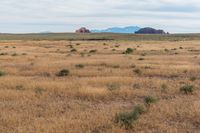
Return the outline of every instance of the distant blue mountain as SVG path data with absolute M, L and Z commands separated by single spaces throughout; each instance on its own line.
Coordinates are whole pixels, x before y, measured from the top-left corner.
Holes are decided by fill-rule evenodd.
M 130 26 L 126 27 L 121 27 L 123 28 L 119 27 L 114 27 L 106 29 L 100 30 L 91 30 L 92 33 L 134 33 L 139 30 L 140 30 L 140 27 L 134 26 Z

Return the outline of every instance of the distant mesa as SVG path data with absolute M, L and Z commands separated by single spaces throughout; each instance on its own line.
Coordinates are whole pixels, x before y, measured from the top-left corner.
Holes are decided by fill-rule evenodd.
M 76 33 L 91 33 L 90 30 L 84 27 L 81 28 L 77 30 L 76 29 Z
M 159 29 L 159 30 L 153 28 L 147 27 L 146 28 L 142 28 L 134 33 L 137 34 L 170 34 L 168 33 L 167 33 L 163 30 Z
M 137 26 L 129 26 L 127 27 L 114 27 L 101 30 L 95 29 L 97 30 L 91 30 L 92 33 L 127 33 L 132 34 L 139 30 L 141 28 Z

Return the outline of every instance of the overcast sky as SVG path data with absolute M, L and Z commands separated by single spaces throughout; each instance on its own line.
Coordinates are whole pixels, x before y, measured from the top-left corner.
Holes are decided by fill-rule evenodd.
M 42 32 L 46 31 L 57 32 L 69 32 L 73 31 L 78 28 L 84 26 L 90 29 L 99 29 L 111 27 L 116 26 L 134 26 L 145 27 L 149 26 L 151 27 L 160 28 L 172 33 L 181 32 L 200 32 L 200 0 L 0 0 L 0 32 L 24 33 L 25 32 Z

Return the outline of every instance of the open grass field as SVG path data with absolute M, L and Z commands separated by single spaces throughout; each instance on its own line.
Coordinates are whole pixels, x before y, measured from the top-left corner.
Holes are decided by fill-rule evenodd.
M 92 35 L 74 35 L 65 39 L 64 36 L 43 36 L 37 35 L 29 37 L 26 35 L 0 35 L 0 132 L 3 133 L 124 133 L 200 133 L 200 39 L 199 35 L 170 35 L 166 36 L 134 35 L 107 35 L 100 34 L 96 36 Z M 86 39 L 82 36 L 88 36 Z

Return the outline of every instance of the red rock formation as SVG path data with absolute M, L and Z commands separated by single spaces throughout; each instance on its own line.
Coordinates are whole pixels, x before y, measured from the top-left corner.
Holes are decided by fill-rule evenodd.
M 77 30 L 76 29 L 76 33 L 91 33 L 90 30 L 84 27 L 81 28 Z

